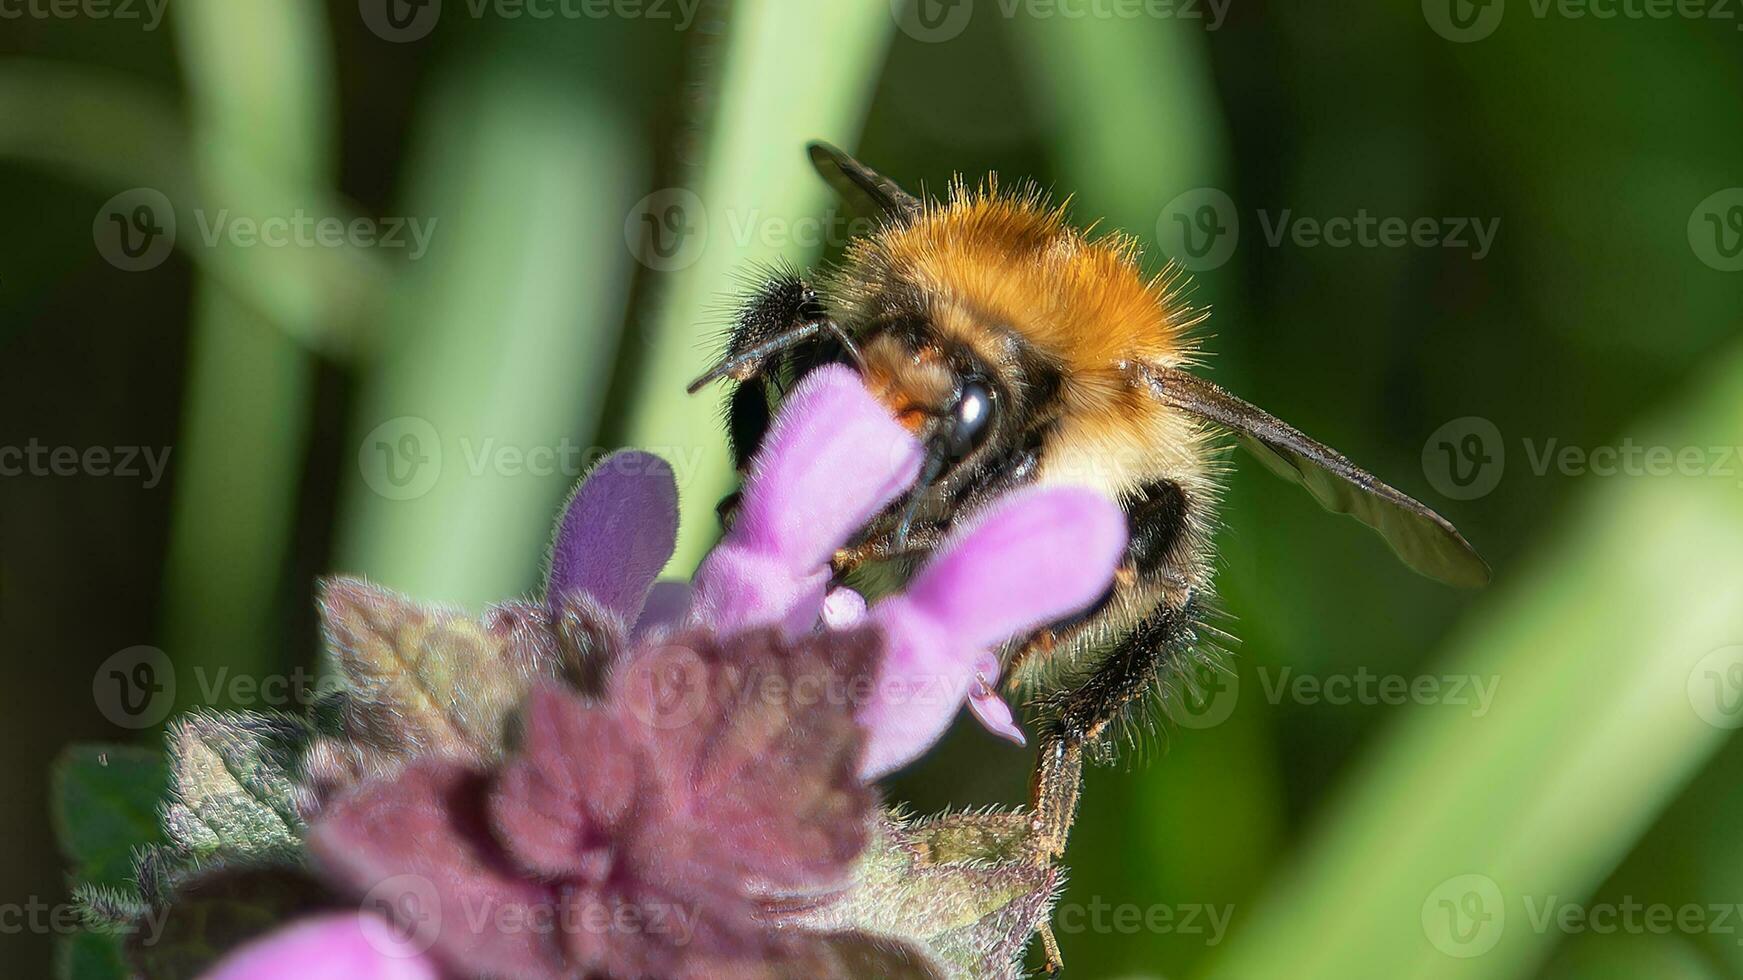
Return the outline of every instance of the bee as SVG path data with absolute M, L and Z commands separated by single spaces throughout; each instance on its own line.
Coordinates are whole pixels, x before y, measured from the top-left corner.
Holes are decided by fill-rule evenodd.
M 1032 484 L 1089 485 L 1119 504 L 1129 519 L 1129 546 L 1108 594 L 1086 612 L 1009 642 L 1000 655 L 1008 685 L 1028 691 L 1040 722 L 1032 812 L 1035 852 L 1044 861 L 1062 855 L 1075 816 L 1084 760 L 1109 753 L 1109 734 L 1175 685 L 1196 658 L 1210 656 L 1223 634 L 1213 626 L 1213 543 L 1225 434 L 1323 505 L 1375 529 L 1410 569 L 1452 585 L 1475 588 L 1489 581 L 1488 565 L 1448 521 L 1295 428 L 1198 376 L 1194 331 L 1205 316 L 1182 301 L 1179 273 L 1143 274 L 1136 240 L 1120 233 L 1091 237 L 1034 190 L 1000 191 L 995 178 L 973 189 L 957 177 L 943 200 L 923 200 L 830 145 L 811 143 L 811 163 L 845 198 L 879 217 L 873 230 L 850 241 L 841 262 L 810 281 L 790 270 L 771 272 L 738 311 L 722 359 L 689 388 L 728 378 L 727 422 L 735 457 L 742 468 L 754 454 L 782 394 L 796 379 L 823 363 L 855 364 L 868 387 L 927 447 L 921 475 L 913 489 L 872 521 L 833 561 L 841 576 L 869 567 L 911 568 L 947 535 L 953 523 L 1014 488 Z

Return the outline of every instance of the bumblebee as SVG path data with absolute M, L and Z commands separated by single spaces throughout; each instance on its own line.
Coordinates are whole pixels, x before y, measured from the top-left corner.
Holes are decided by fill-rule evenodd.
M 868 387 L 928 448 L 919 482 L 834 557 L 841 576 L 869 568 L 909 569 L 946 535 L 955 521 L 1019 485 L 1062 483 L 1095 487 L 1121 506 L 1129 520 L 1129 547 L 1109 592 L 1091 610 L 1009 643 L 1000 654 L 1007 685 L 1028 691 L 1040 724 L 1032 816 L 1036 854 L 1044 861 L 1062 854 L 1075 814 L 1084 761 L 1110 752 L 1110 732 L 1177 687 L 1193 660 L 1212 655 L 1222 634 L 1213 625 L 1213 540 L 1225 435 L 1323 504 L 1376 530 L 1411 569 L 1456 586 L 1485 585 L 1490 569 L 1449 521 L 1287 424 L 1197 375 L 1195 331 L 1205 316 L 1182 301 L 1178 272 L 1143 275 L 1136 240 L 1120 233 L 1091 237 L 1033 189 L 1003 192 L 993 177 L 977 188 L 956 179 L 943 200 L 923 200 L 830 145 L 815 142 L 808 147 L 814 167 L 849 201 L 879 217 L 874 231 L 851 240 L 840 263 L 811 281 L 791 271 L 771 272 L 737 312 L 723 358 L 689 388 L 730 379 L 727 419 L 735 457 L 742 468 L 755 452 L 777 403 L 796 379 L 822 363 L 857 365 Z

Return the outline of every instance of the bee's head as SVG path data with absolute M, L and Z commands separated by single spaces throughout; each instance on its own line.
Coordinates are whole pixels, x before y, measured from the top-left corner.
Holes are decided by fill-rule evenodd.
M 1009 441 L 1011 396 L 997 372 L 973 351 L 928 334 L 891 331 L 876 333 L 860 347 L 859 363 L 868 388 L 926 447 L 925 461 L 913 493 L 889 515 L 901 528 L 922 512 L 946 508 L 993 468 L 1003 443 Z
M 968 351 L 950 349 L 935 340 L 906 340 L 892 333 L 879 334 L 861 347 L 861 367 L 868 389 L 889 407 L 893 414 L 935 454 L 947 470 L 973 457 L 998 428 L 1004 400 L 991 371 Z

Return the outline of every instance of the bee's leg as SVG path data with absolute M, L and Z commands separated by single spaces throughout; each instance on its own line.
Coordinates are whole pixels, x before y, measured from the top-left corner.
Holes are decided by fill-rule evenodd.
M 1039 762 L 1032 786 L 1034 847 L 1038 861 L 1062 856 L 1076 813 L 1085 753 L 1107 734 L 1108 726 L 1140 707 L 1197 642 L 1189 603 L 1188 609 L 1159 609 L 1118 642 L 1094 670 L 1073 689 L 1046 701 L 1045 709 L 1051 717 L 1040 739 Z
M 947 526 L 937 521 L 911 524 L 905 539 L 899 546 L 892 531 L 880 534 L 856 545 L 838 549 L 831 563 L 839 576 L 849 573 L 865 564 L 912 557 L 930 552 L 943 541 Z
M 1107 618 L 1120 600 L 1129 607 L 1135 598 L 1151 597 L 1137 605 L 1148 609 L 1074 686 L 1040 704 L 1048 721 L 1040 741 L 1038 766 L 1033 784 L 1035 846 L 1040 860 L 1061 856 L 1076 812 L 1085 752 L 1102 738 L 1110 724 L 1132 712 L 1196 644 L 1193 582 L 1197 579 L 1196 515 L 1179 483 L 1159 480 L 1124 500 L 1131 532 L 1127 551 L 1109 595 L 1089 611 L 1039 633 L 1018 655 L 1071 643 L 1094 622 Z
M 1064 968 L 1063 958 L 1055 935 L 1049 921 L 1043 921 L 1037 926 L 1046 962 L 1046 972 L 1050 975 L 1058 975 Z
M 1050 729 L 1043 737 L 1039 749 L 1039 760 L 1031 785 L 1033 813 L 1031 824 L 1033 853 L 1038 863 L 1050 863 L 1055 858 L 1063 855 L 1070 828 L 1074 822 L 1082 778 L 1083 761 L 1082 757 L 1083 737 L 1077 733 Z
M 735 385 L 728 398 L 726 406 L 727 433 L 735 467 L 742 471 L 755 455 L 770 424 L 772 413 L 770 402 L 769 380 L 759 375 Z

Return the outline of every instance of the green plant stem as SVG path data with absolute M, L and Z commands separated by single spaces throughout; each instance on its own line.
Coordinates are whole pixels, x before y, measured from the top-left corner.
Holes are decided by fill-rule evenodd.
M 1556 927 L 1534 927 L 1533 911 L 1553 902 L 1580 902 L 1601 882 L 1680 788 L 1731 734 L 1696 713 L 1699 662 L 1710 652 L 1743 640 L 1743 606 L 1725 583 L 1743 582 L 1743 501 L 1731 476 L 1620 476 L 1593 485 L 1589 498 L 1531 566 L 1501 577 L 1502 593 L 1475 615 L 1440 672 L 1497 683 L 1492 711 L 1478 718 L 1468 705 L 1412 706 L 1334 797 L 1300 854 L 1210 972 L 1212 977 L 1505 977 L 1530 975 L 1561 936 Z M 1737 445 L 1743 432 L 1743 357 L 1732 356 L 1685 402 L 1638 430 L 1635 439 L 1657 446 Z M 1467 874 L 1492 880 L 1501 898 L 1468 908 L 1503 917 L 1494 947 L 1463 958 L 1431 943 L 1430 930 L 1472 893 L 1442 894 L 1443 883 Z M 1525 472 L 1526 460 L 1507 458 L 1508 477 Z
M 203 276 L 196 282 L 190 365 L 175 479 L 176 492 L 164 606 L 164 646 L 184 678 L 181 702 L 206 694 L 186 682 L 226 671 L 235 676 L 262 676 L 280 668 L 273 643 L 305 443 L 312 361 L 295 337 L 311 335 L 323 313 L 321 282 L 313 264 L 283 257 L 306 249 L 235 248 L 222 253 L 240 281 L 267 282 L 289 264 L 295 277 L 275 287 L 305 299 L 276 305 L 288 328 L 283 331 L 227 289 L 224 276 Z M 280 188 L 314 186 L 331 170 L 328 40 L 319 5 L 311 0 L 185 0 L 175 10 L 193 110 L 194 161 L 207 204 L 236 217 L 286 216 L 315 204 L 290 191 L 275 198 L 241 195 L 253 174 L 273 173 Z M 206 214 L 203 221 L 177 215 L 194 235 L 218 214 Z
M 811 170 L 803 148 L 807 140 L 822 138 L 848 147 L 854 144 L 894 23 L 888 3 L 818 3 L 813 0 L 746 0 L 732 6 L 718 93 L 700 168 L 700 184 L 693 188 L 706 214 L 690 217 L 705 238 L 697 258 L 684 268 L 655 273 L 663 277 L 658 313 L 639 338 L 653 349 L 634 388 L 628 444 L 698 460 L 681 490 L 682 517 L 674 570 L 685 576 L 717 536 L 714 505 L 730 486 L 732 476 L 719 416 L 718 389 L 687 398 L 683 390 L 719 354 L 715 331 L 725 326 L 718 310 L 730 295 L 737 277 L 780 259 L 803 264 L 817 252 L 764 234 L 793 230 L 797 219 L 814 219 L 828 202 L 827 189 Z

